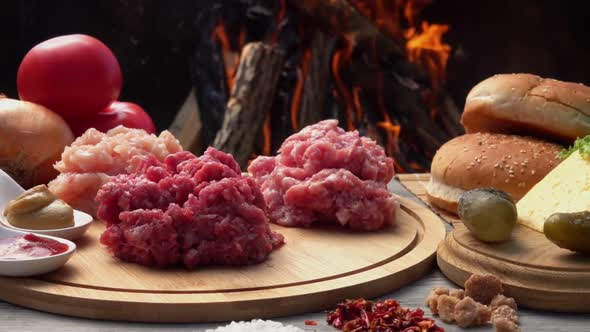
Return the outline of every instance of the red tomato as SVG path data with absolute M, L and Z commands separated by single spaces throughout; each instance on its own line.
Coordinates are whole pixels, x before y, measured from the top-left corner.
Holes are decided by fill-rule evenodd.
M 43 42 L 32 48 L 24 57 L 19 67 L 17 77 L 17 83 L 20 99 L 40 104 L 56 112 L 68 120 L 98 113 L 119 97 L 122 84 L 122 76 L 120 67 L 116 58 L 109 48 L 100 41 L 90 36 L 77 34 L 57 37 Z
M 73 121 L 70 125 L 75 136 L 79 136 L 85 132 L 88 128 L 94 128 L 102 132 L 105 132 L 119 125 L 122 125 L 129 128 L 134 128 L 143 129 L 149 133 L 155 133 L 156 129 L 153 122 L 148 114 L 138 105 L 134 103 L 116 101 L 100 112 L 83 119 Z

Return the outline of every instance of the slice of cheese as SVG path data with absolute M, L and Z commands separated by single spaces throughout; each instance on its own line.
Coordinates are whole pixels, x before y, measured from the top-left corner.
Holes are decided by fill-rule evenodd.
M 543 233 L 544 222 L 551 214 L 561 212 L 566 213 L 590 210 L 590 160 L 583 157 L 576 151 L 563 161 L 538 183 L 517 203 L 518 221 L 522 224 Z

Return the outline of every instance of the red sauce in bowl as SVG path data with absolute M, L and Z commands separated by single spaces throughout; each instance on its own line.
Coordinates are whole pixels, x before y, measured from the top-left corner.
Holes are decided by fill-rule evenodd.
M 24 235 L 0 239 L 0 259 L 21 259 L 47 257 L 60 254 L 65 252 L 69 249 L 67 245 L 52 239 L 44 238 L 29 233 Z

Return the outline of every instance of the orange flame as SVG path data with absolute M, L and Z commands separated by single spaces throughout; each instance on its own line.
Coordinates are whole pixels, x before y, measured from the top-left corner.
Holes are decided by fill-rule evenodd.
M 280 6 L 279 11 L 276 17 L 277 26 L 281 24 L 281 23 L 286 17 L 286 0 L 280 0 Z M 271 43 L 272 45 L 276 45 L 278 43 L 280 36 L 280 31 L 277 27 L 273 33 L 271 39 L 270 37 Z
M 213 32 L 213 38 L 219 41 L 222 47 L 225 66 L 225 72 L 228 91 L 234 86 L 235 75 L 236 76 L 240 61 L 240 51 L 239 51 L 234 52 L 232 47 L 232 43 L 223 21 L 220 19 L 216 25 Z M 238 38 L 238 44 L 239 50 L 246 44 L 246 31 L 242 26 Z
M 312 54 L 310 49 L 308 48 L 303 55 L 300 74 L 297 81 L 293 95 L 293 99 L 291 105 L 291 121 L 292 127 L 294 131 L 299 131 L 299 123 L 298 119 L 301 103 L 305 81 L 307 77 L 309 70 L 311 59 Z
M 354 130 L 355 128 L 354 120 L 355 106 L 354 98 L 351 93 L 350 90 L 343 81 L 341 75 L 342 70 L 348 65 L 350 65 L 354 49 L 354 45 L 353 38 L 347 38 L 346 47 L 336 50 L 332 58 L 331 69 L 337 88 L 337 95 L 344 100 L 347 124 L 348 130 Z
M 449 25 L 430 24 L 425 21 L 420 21 L 419 17 L 422 10 L 432 2 L 432 0 L 350 0 L 357 10 L 374 22 L 378 29 L 395 38 L 406 41 L 406 48 L 409 60 L 419 65 L 430 73 L 434 91 L 439 90 L 445 80 L 446 68 L 451 49 L 450 45 L 442 42 L 442 37 L 449 29 Z
M 408 57 L 410 61 L 418 64 L 427 69 L 431 76 L 433 90 L 439 91 L 446 78 L 446 69 L 451 50 L 450 45 L 442 42 L 442 37 L 449 29 L 449 25 L 429 24 L 423 20 L 420 33 L 414 28 L 409 29 L 406 35 L 408 39 L 406 46 Z

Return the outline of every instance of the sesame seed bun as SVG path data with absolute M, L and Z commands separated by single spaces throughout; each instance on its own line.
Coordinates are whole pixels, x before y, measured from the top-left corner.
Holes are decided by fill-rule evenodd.
M 577 138 L 590 134 L 590 87 L 581 84 L 542 78 L 538 76 L 529 74 L 504 74 L 491 77 L 477 84 L 468 94 L 461 122 L 465 128 L 467 133 L 482 132 L 491 132 L 509 134 L 528 135 L 569 145 Z
M 464 191 L 484 187 L 490 187 L 505 191 L 516 201 L 523 197 L 534 185 L 546 176 L 560 161 L 556 155 L 563 148 L 559 145 L 527 137 L 490 133 L 475 133 L 457 137 L 444 144 L 435 154 L 431 167 L 431 179 L 427 186 L 427 197 L 432 204 L 451 212 L 456 213 L 459 198 Z

